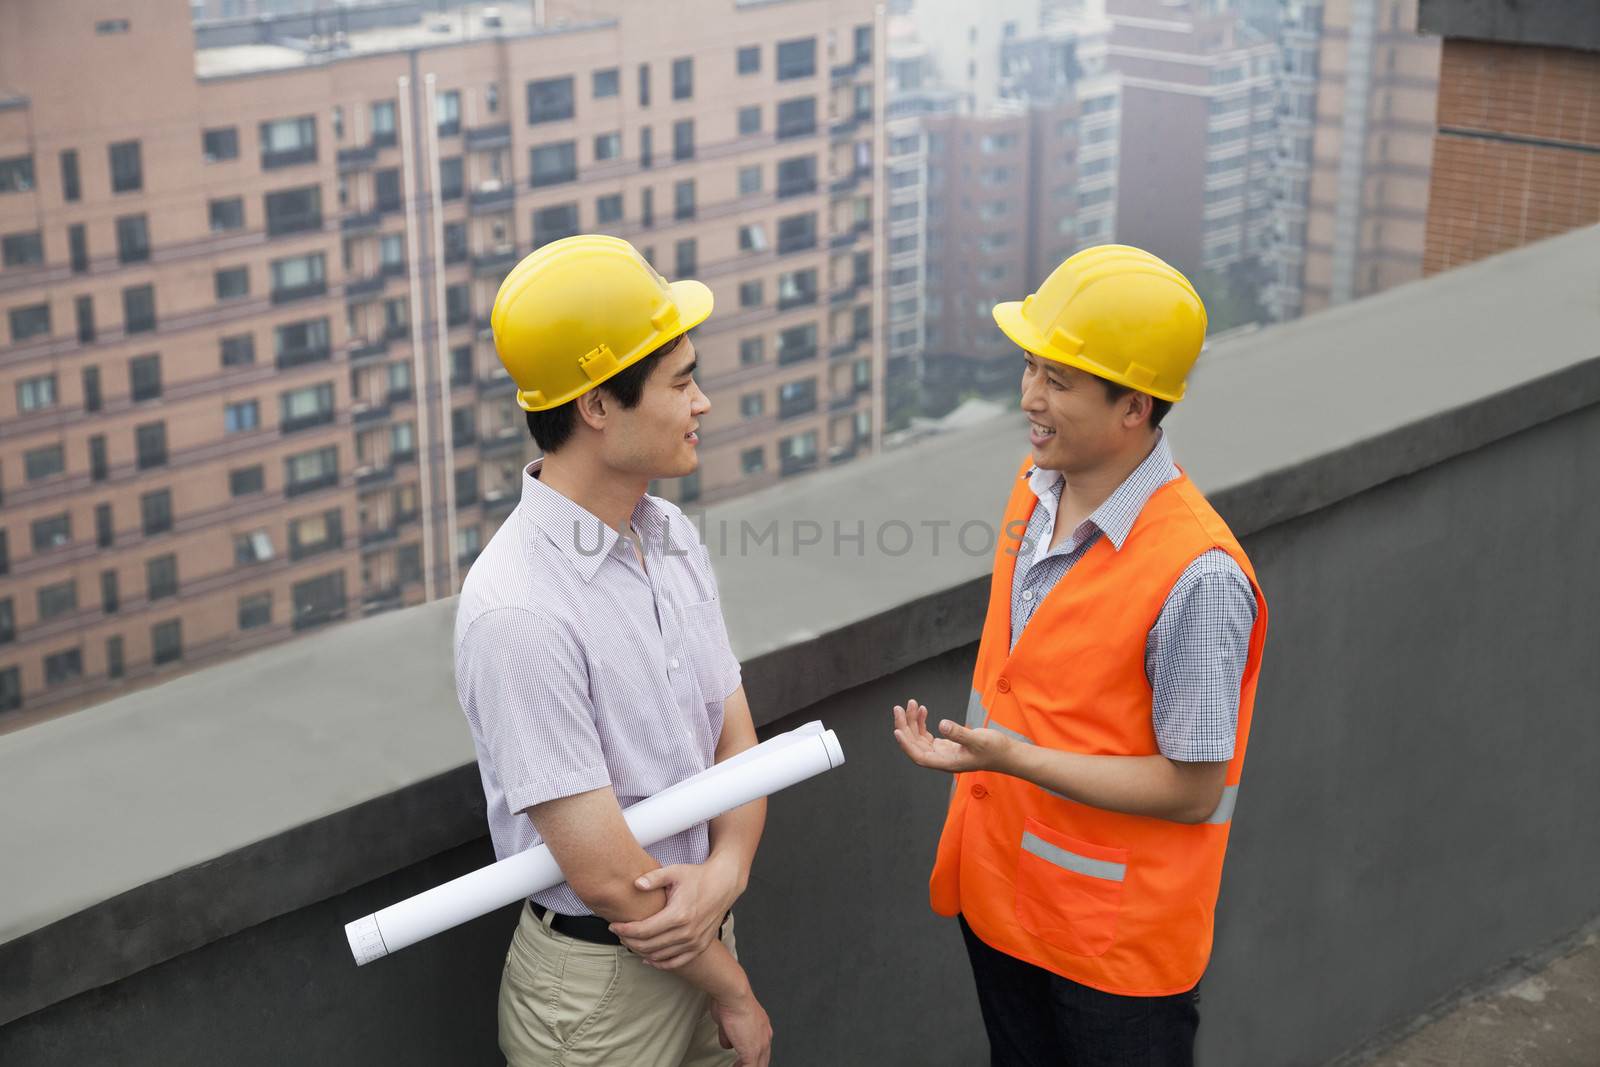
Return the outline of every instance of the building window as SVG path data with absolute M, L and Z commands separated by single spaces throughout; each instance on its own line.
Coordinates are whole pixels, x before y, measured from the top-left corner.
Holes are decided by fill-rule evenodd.
M 812 156 L 803 156 L 780 161 L 777 166 L 777 195 L 780 199 L 812 193 L 817 188 L 816 167 L 816 158 Z
M 171 491 L 167 488 L 142 494 L 140 499 L 141 507 L 141 526 L 144 536 L 153 536 L 170 531 L 173 524 L 173 513 Z
M 813 212 L 783 218 L 778 221 L 777 232 L 777 251 L 781 255 L 815 248 L 817 243 L 816 229 L 817 215 Z
M 814 97 L 801 97 L 780 102 L 777 107 L 776 128 L 777 137 L 781 140 L 813 134 L 816 130 L 816 102 Z
M 156 328 L 156 315 L 153 286 L 147 285 L 128 287 L 123 290 L 124 317 L 124 332 L 129 334 L 152 331 Z
M 44 258 L 42 236 L 38 230 L 30 233 L 11 234 L 0 239 L 0 260 L 6 268 L 12 268 L 36 265 L 42 263 Z
M 687 100 L 693 97 L 693 59 L 686 57 L 673 60 L 672 66 L 672 99 L 677 100 Z
M 623 202 L 621 194 L 613 194 L 599 197 L 596 202 L 596 212 L 597 222 L 602 225 L 616 222 L 621 220 L 623 216 Z
M 254 334 L 242 334 L 220 338 L 220 359 L 223 366 L 241 366 L 253 364 L 255 360 Z
M 19 156 L 21 157 L 0 158 L 0 194 L 32 191 L 35 183 L 33 160 L 31 156 Z
M 855 61 L 858 65 L 870 62 L 872 57 L 873 28 L 871 24 L 863 24 L 854 28 L 854 45 Z
M 48 335 L 51 331 L 50 309 L 47 303 L 11 309 L 9 314 L 12 342 L 20 342 L 36 336 Z
M 547 208 L 534 212 L 532 219 L 534 248 L 538 248 L 552 241 L 577 234 L 579 230 L 579 219 L 578 204 L 568 203 Z
M 739 249 L 744 252 L 764 252 L 769 247 L 765 233 L 764 225 L 759 223 L 740 226 L 738 235 Z
M 270 625 L 272 597 L 270 591 L 241 597 L 238 603 L 238 628 L 242 631 Z
M 379 212 L 392 212 L 399 211 L 403 205 L 400 168 L 387 168 L 374 173 L 374 190 L 375 210 Z
M 325 254 L 319 253 L 273 260 L 271 264 L 273 302 L 278 303 L 301 298 L 320 295 L 326 291 L 325 272 Z
M 70 649 L 46 656 L 44 660 L 46 686 L 52 687 L 68 683 L 82 676 L 82 658 L 80 649 Z
M 229 488 L 231 497 L 238 497 L 260 492 L 264 489 L 264 468 L 260 464 L 248 467 L 236 469 L 229 472 Z
M 739 305 L 742 309 L 758 307 L 764 303 L 764 286 L 762 280 L 751 280 L 740 283 L 739 288 Z
M 758 365 L 764 362 L 764 338 L 758 336 L 742 338 L 739 345 L 740 354 L 740 364 L 744 367 Z
M 65 457 L 63 445 L 57 444 L 31 450 L 24 453 L 24 464 L 25 476 L 28 482 L 34 482 L 62 474 L 65 469 Z
M 640 131 L 640 150 L 639 165 L 641 169 L 649 169 L 653 164 L 653 135 L 651 127 L 643 127 Z
M 142 166 L 140 142 L 135 140 L 113 144 L 109 146 L 112 193 L 134 192 L 142 189 Z
M 111 679 L 122 678 L 125 672 L 124 651 L 123 637 L 117 634 L 107 638 L 106 646 L 107 668 L 107 677 Z
M 160 357 L 157 353 L 132 358 L 129 362 L 130 397 L 135 403 L 158 398 L 162 395 L 162 383 Z
M 86 227 L 82 224 L 75 224 L 68 227 L 70 265 L 73 273 L 85 273 L 89 268 L 89 257 L 87 244 Z
M 453 157 L 440 160 L 439 171 L 440 195 L 442 201 L 453 201 L 461 198 L 464 191 L 464 169 L 462 157 Z
M 118 217 L 115 224 L 119 263 L 126 264 L 148 261 L 150 254 L 150 248 L 146 215 Z
M 750 165 L 739 168 L 738 177 L 738 190 L 740 196 L 747 196 L 759 194 L 762 188 L 762 171 L 760 165 Z
M 763 472 L 765 468 L 765 452 L 762 446 L 741 451 L 741 470 L 744 475 L 750 475 Z
M 814 76 L 816 69 L 816 38 L 805 38 L 778 43 L 776 60 L 777 80 L 782 81 Z
M 537 188 L 573 181 L 577 178 L 576 142 L 571 140 L 543 145 L 531 149 L 531 186 Z
M 65 614 L 76 611 L 78 606 L 75 580 L 69 580 L 42 587 L 37 590 L 38 615 L 41 622 Z
M 280 430 L 286 433 L 333 422 L 335 416 L 334 409 L 333 387 L 330 382 L 314 385 L 280 394 Z
M 22 695 L 19 668 L 15 667 L 10 667 L 0 670 L 0 712 L 15 710 L 22 706 Z
M 71 542 L 71 525 L 69 512 L 36 520 L 30 527 L 33 550 L 37 553 L 64 546 Z
M 98 412 L 102 406 L 102 393 L 100 379 L 100 372 L 98 366 L 83 367 L 82 374 L 82 384 L 84 408 L 86 412 Z
M 204 130 L 202 134 L 202 148 L 204 163 L 213 163 L 236 159 L 239 153 L 237 130 L 234 126 Z
M 75 315 L 77 327 L 77 333 L 80 343 L 87 344 L 92 343 L 96 337 L 96 330 L 92 296 L 85 295 L 75 298 Z M 96 410 L 87 406 L 88 401 L 86 396 L 86 410 Z
M 745 419 L 759 417 L 764 414 L 764 393 L 755 392 L 741 396 L 740 401 L 741 416 Z
M 574 118 L 574 79 L 569 76 L 529 82 L 527 86 L 528 120 L 530 125 Z
M 268 193 L 264 198 L 264 204 L 267 232 L 269 236 L 319 230 L 322 225 L 319 185 Z
M 285 474 L 286 494 L 293 495 L 336 484 L 338 479 L 337 446 L 328 446 L 323 448 L 289 457 L 285 461 Z
M 693 119 L 684 119 L 674 123 L 673 131 L 674 141 L 674 159 L 682 161 L 694 158 L 695 152 L 695 125 Z
M 371 138 L 374 145 L 380 147 L 396 144 L 397 135 L 396 116 L 396 103 L 392 101 L 382 101 L 371 104 Z
M 739 136 L 747 136 L 758 134 L 761 129 L 761 109 L 758 105 L 740 108 L 737 114 L 737 127 Z
M 596 99 L 610 98 L 619 95 L 619 69 L 614 67 L 593 71 L 592 76 L 592 96 Z
M 447 137 L 459 134 L 461 129 L 460 112 L 460 94 L 457 89 L 436 93 L 435 100 L 438 137 Z
M 813 322 L 788 328 L 780 332 L 778 339 L 777 360 L 780 366 L 805 361 L 815 357 L 817 353 L 817 327 Z
M 147 599 L 153 600 L 176 595 L 178 587 L 177 556 L 170 553 L 152 558 L 146 561 Z
M 745 46 L 737 49 L 736 68 L 738 75 L 750 75 L 759 73 L 761 66 L 761 46 Z
M 215 295 L 218 301 L 242 298 L 248 295 L 248 267 L 238 267 L 216 272 L 214 276 Z
M 225 404 L 225 432 L 230 434 L 257 429 L 259 425 L 259 402 L 254 400 Z
M 274 558 L 274 550 L 269 533 L 264 528 L 247 533 L 235 535 L 235 559 L 237 564 L 244 566 L 269 561 Z
M 302 117 L 279 120 L 260 124 L 261 166 L 265 169 L 317 161 L 315 120 L 313 116 Z
M 0 599 L 0 644 L 8 643 L 14 640 L 16 635 L 14 607 L 11 598 Z M 4 710 L 3 706 L 0 706 L 0 710 Z
M 342 617 L 346 608 L 345 579 L 344 571 L 335 571 L 326 575 L 297 583 L 292 587 L 293 613 L 292 624 L 296 630 L 310 627 Z
M 68 202 L 75 202 L 81 199 L 81 186 L 78 155 L 75 149 L 67 149 L 60 152 L 60 163 L 63 191 L 63 199 Z M 4 168 L 4 163 L 0 161 L 0 168 Z M 0 175 L 0 181 L 5 180 Z
M 650 68 L 648 64 L 640 64 L 638 68 L 638 98 L 640 107 L 650 107 Z
M 693 238 L 679 240 L 676 244 L 675 250 L 676 268 L 675 273 L 678 278 L 683 278 L 691 276 L 697 271 L 697 241 Z
M 166 433 L 164 421 L 139 425 L 135 428 L 136 460 L 137 469 L 142 470 L 165 465 L 168 459 Z
M 240 229 L 244 226 L 244 216 L 243 201 L 241 196 L 209 201 L 209 223 L 212 232 L 223 232 Z
M 17 383 L 18 410 L 24 413 L 44 410 L 54 407 L 57 401 L 56 375 L 50 374 L 24 379 Z
M 694 179 L 683 179 L 674 184 L 674 218 L 678 220 L 692 219 L 696 213 L 696 184 Z
M 605 134 L 597 135 L 594 139 L 594 157 L 597 162 L 612 160 L 621 156 L 621 132 L 611 132 Z
M 181 628 L 181 620 L 173 619 L 151 626 L 152 663 L 157 666 L 182 659 Z
M 319 514 L 291 520 L 288 527 L 290 560 L 297 560 L 340 547 L 343 541 L 341 513 L 337 508 Z
M 115 541 L 115 533 L 112 506 L 108 503 L 96 504 L 95 511 L 96 545 L 101 548 L 107 548 L 112 547 Z

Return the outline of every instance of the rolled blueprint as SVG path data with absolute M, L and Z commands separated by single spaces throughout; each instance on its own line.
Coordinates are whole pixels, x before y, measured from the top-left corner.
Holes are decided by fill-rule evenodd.
M 652 845 L 730 810 L 841 765 L 845 757 L 834 733 L 814 722 L 766 742 L 637 803 L 622 812 L 628 827 L 642 846 Z M 547 845 L 541 844 L 346 924 L 346 934 L 356 964 L 363 965 L 514 902 L 566 881 Z

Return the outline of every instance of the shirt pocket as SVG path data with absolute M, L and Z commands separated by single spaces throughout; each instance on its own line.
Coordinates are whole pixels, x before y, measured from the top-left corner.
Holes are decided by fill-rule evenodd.
M 677 605 L 683 640 L 682 649 L 703 697 L 708 702 L 723 701 L 733 690 L 736 665 L 729 646 L 719 598 L 707 601 Z
M 1126 849 L 1099 845 L 1066 835 L 1030 817 L 1024 823 L 1016 884 L 1015 909 L 1019 925 L 1039 939 L 1069 954 L 1090 957 L 1102 955 L 1115 943 L 1129 855 Z

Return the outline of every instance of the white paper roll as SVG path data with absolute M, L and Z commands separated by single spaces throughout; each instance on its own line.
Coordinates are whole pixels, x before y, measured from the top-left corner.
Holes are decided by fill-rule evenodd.
M 629 828 L 641 845 L 649 846 L 742 805 L 841 765 L 845 759 L 835 735 L 814 722 L 772 739 L 631 806 L 622 813 Z M 566 881 L 548 847 L 541 844 L 347 924 L 346 933 L 355 962 L 360 966 L 523 898 Z

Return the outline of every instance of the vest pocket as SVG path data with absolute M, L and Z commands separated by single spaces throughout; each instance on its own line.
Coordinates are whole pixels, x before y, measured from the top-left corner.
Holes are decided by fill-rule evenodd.
M 1081 841 L 1061 833 L 1030 817 L 1025 822 L 1019 855 L 1015 905 L 1017 920 L 1025 930 L 1047 943 L 1070 954 L 1089 957 L 1103 955 L 1115 941 L 1129 851 Z

